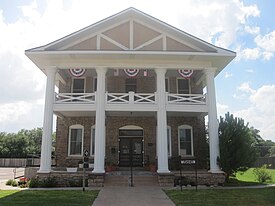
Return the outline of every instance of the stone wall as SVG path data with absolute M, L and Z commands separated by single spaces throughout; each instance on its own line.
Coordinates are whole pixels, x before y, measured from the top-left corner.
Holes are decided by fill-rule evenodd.
M 129 125 L 135 125 L 144 129 L 144 159 L 150 163 L 157 163 L 156 156 L 156 118 L 152 112 L 152 116 L 143 117 L 135 116 L 106 116 L 106 163 L 111 164 L 118 164 L 119 138 L 119 128 Z M 56 159 L 57 167 L 78 167 L 78 162 L 82 160 L 82 157 L 72 157 L 68 156 L 68 145 L 69 127 L 72 125 L 79 124 L 84 126 L 84 149 L 90 151 L 91 131 L 91 127 L 94 125 L 95 117 L 67 117 L 63 118 L 57 118 Z M 206 142 L 204 122 L 204 118 L 194 117 L 175 117 L 168 116 L 168 124 L 171 128 L 172 157 L 176 157 L 179 155 L 178 134 L 178 127 L 181 125 L 190 125 L 193 129 L 193 140 L 194 154 L 197 158 L 198 164 L 198 169 L 207 169 L 207 154 L 208 150 Z M 170 165 L 171 170 L 176 169 Z
M 187 125 L 192 126 L 193 134 L 193 143 L 194 155 L 197 159 L 198 163 L 198 168 L 201 169 L 207 169 L 207 164 L 208 146 L 206 142 L 205 127 L 204 117 L 187 117 L 179 116 L 181 117 L 176 116 L 172 117 L 171 116 L 167 118 L 167 123 L 171 128 L 171 133 L 172 153 L 172 157 L 179 157 L 178 127 L 182 125 Z
M 57 171 L 53 171 L 53 172 L 45 174 L 41 173 L 38 173 L 37 176 L 42 180 L 48 178 L 48 177 L 53 178 L 55 179 L 57 183 L 56 187 L 82 187 L 83 175 L 82 171 L 75 172 Z M 105 178 L 104 174 L 94 174 L 90 172 L 86 172 L 85 177 L 87 184 L 86 182 L 86 186 L 91 187 L 103 187 L 104 185 L 104 178 Z
M 56 163 L 57 167 L 78 167 L 78 162 L 82 160 L 84 158 L 80 157 L 69 157 L 68 154 L 68 147 L 69 127 L 72 125 L 79 124 L 83 126 L 84 126 L 84 150 L 86 150 L 90 151 L 91 133 L 91 128 L 95 123 L 95 117 L 68 117 L 62 118 L 62 119 L 58 117 L 57 119 L 56 140 Z
M 156 137 L 156 131 L 155 127 L 156 123 L 155 117 L 112 117 L 108 116 L 106 122 L 106 129 L 107 127 L 106 134 L 106 162 L 113 164 L 117 164 L 118 162 L 119 136 L 119 128 L 123 127 L 127 125 L 134 125 L 143 128 L 144 132 L 144 157 L 148 156 L 151 163 L 155 163 L 156 161 L 156 140 L 155 135 Z M 114 151 L 116 152 L 111 152 Z

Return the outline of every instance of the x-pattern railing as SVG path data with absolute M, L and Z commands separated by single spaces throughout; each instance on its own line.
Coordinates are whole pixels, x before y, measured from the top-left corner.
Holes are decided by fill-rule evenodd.
M 95 93 L 56 93 L 55 98 L 56 96 L 55 101 L 57 103 L 73 103 L 71 102 L 80 103 L 95 103 Z
M 205 94 L 174 94 L 168 93 L 168 103 L 171 104 L 206 104 L 206 99 Z

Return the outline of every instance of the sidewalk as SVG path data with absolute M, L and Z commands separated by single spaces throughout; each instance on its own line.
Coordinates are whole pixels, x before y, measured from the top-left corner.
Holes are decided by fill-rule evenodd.
M 108 186 L 102 188 L 98 196 L 95 201 L 94 200 L 93 206 L 104 206 L 108 205 L 117 206 L 127 205 L 132 206 L 156 206 L 154 205 L 161 206 L 174 206 L 174 204 L 167 196 L 162 190 L 161 187 L 151 187 L 147 186 L 143 187 L 124 187 Z

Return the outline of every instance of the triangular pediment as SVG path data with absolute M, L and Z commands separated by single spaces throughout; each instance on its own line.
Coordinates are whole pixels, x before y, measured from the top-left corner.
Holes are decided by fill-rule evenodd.
M 83 29 L 45 46 L 37 48 L 34 50 L 55 51 L 157 51 L 190 52 L 217 52 L 216 47 L 197 38 L 173 27 L 140 11 L 133 8 L 130 8 L 117 14 Z
M 73 42 L 68 46 L 61 48 L 61 50 L 105 50 L 118 51 L 122 50 L 145 51 L 171 51 L 194 52 L 204 51 L 203 50 L 189 43 L 176 38 L 164 31 L 160 31 L 154 28 L 153 26 L 144 24 L 141 22 L 134 19 L 129 19 L 127 22 L 117 23 L 117 25 L 110 28 L 106 28 L 90 37 L 90 36 L 85 37 L 75 42 Z

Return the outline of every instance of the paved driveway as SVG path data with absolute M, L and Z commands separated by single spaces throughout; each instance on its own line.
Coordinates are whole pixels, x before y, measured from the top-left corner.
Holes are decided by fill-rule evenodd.
M 102 188 L 97 198 L 93 204 L 93 206 L 104 206 L 108 205 L 117 206 L 127 205 L 132 206 L 155 206 L 153 205 L 162 206 L 174 206 L 174 204 L 167 196 L 162 190 L 160 187 L 148 187 L 150 186 L 142 187 L 124 187 L 108 186 Z

